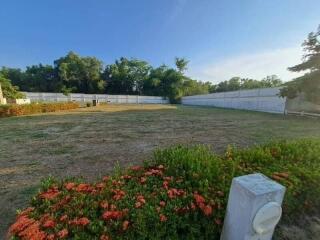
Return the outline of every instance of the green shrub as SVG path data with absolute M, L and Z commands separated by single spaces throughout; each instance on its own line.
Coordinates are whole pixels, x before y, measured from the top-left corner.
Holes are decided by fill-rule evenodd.
M 320 207 L 319 199 L 320 195 L 319 183 L 320 179 L 320 139 L 287 142 L 287 141 L 276 142 L 243 150 L 228 148 L 223 157 L 213 154 L 208 147 L 202 146 L 187 147 L 179 146 L 163 150 L 156 151 L 153 160 L 145 162 L 144 167 L 134 167 L 124 170 L 117 170 L 112 176 L 104 177 L 101 181 L 91 184 L 85 183 L 81 180 L 74 180 L 57 181 L 51 178 L 43 182 L 42 190 L 32 199 L 32 207 L 20 212 L 15 223 L 10 228 L 9 233 L 17 239 L 37 239 L 41 237 L 52 239 L 65 237 L 69 239 L 201 239 L 219 239 L 226 207 L 229 189 L 233 177 L 256 172 L 260 172 L 278 181 L 287 187 L 284 203 L 284 218 L 288 219 L 296 214 L 301 214 L 313 211 Z
M 58 111 L 75 109 L 79 107 L 79 104 L 74 102 L 65 102 L 63 103 L 41 103 L 39 104 L 35 103 L 22 105 L 12 104 L 4 105 L 0 105 L 0 117 L 18 116 L 25 115 L 35 114 L 39 113 L 54 112 Z

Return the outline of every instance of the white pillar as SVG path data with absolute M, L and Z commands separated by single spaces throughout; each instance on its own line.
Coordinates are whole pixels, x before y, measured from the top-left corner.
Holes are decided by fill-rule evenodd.
M 285 187 L 261 174 L 252 174 L 234 178 L 232 184 L 229 195 L 227 210 L 222 233 L 221 240 L 271 240 L 276 225 L 280 219 L 282 210 L 281 207 L 282 202 L 285 192 Z

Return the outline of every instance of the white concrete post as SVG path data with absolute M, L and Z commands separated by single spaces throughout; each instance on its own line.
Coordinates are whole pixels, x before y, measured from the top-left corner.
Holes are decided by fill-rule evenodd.
M 280 219 L 282 211 L 281 206 L 285 191 L 285 187 L 261 174 L 252 174 L 234 178 L 232 184 L 229 195 L 227 210 L 222 233 L 221 240 L 271 240 L 275 227 Z

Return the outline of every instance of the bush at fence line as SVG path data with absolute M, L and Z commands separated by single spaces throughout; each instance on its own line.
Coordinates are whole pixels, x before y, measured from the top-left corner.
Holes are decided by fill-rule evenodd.
M 156 151 L 153 159 L 142 166 L 131 167 L 125 170 L 116 169 L 113 175 L 104 177 L 96 183 L 86 183 L 82 180 L 72 179 L 58 181 L 51 178 L 43 181 L 41 191 L 32 199 L 31 206 L 18 214 L 16 221 L 10 228 L 8 234 L 16 239 L 116 239 L 218 239 L 222 228 L 230 185 L 233 177 L 256 172 L 260 172 L 276 180 L 287 187 L 284 203 L 284 220 L 312 211 L 320 207 L 320 190 L 319 186 L 320 178 L 320 139 L 287 142 L 287 141 L 276 142 L 243 150 L 228 148 L 223 156 L 215 155 L 205 146 L 186 147 L 182 146 Z
M 12 104 L 4 105 L 0 105 L 0 117 L 18 116 L 25 115 L 41 113 L 52 112 L 60 111 L 65 110 L 75 109 L 79 107 L 79 104 L 74 102 L 65 102 L 63 103 L 41 103 L 39 104 L 35 103 L 23 105 Z
M 91 107 L 92 105 L 92 103 L 91 102 L 87 102 L 86 105 L 86 107 Z

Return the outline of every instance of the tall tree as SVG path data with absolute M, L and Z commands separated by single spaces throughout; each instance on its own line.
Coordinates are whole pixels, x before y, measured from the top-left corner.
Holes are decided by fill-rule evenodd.
M 306 39 L 302 45 L 304 51 L 303 62 L 287 69 L 291 71 L 296 72 L 307 71 L 303 76 L 297 78 L 290 82 L 286 84 L 286 87 L 282 89 L 281 94 L 290 98 L 296 97 L 299 93 L 303 93 L 305 95 L 306 99 L 312 102 L 320 103 L 320 24 L 318 30 L 309 34 L 307 40 Z
M 94 57 L 81 57 L 73 52 L 69 52 L 66 56 L 54 61 L 54 66 L 57 71 L 58 76 L 62 83 L 61 89 L 67 89 L 72 92 L 93 93 L 101 93 L 104 91 L 105 87 L 104 81 L 101 78 L 101 74 L 103 65 L 101 61 Z
M 150 65 L 146 62 L 141 60 L 135 59 L 120 58 L 119 60 L 116 60 L 114 64 L 107 65 L 103 74 L 103 78 L 106 82 L 107 86 L 107 92 L 115 94 L 143 94 L 144 83 L 148 77 L 150 69 L 151 69 Z
M 38 65 L 28 66 L 23 76 L 23 86 L 26 85 L 28 86 L 24 88 L 28 91 L 41 92 L 54 92 L 59 89 L 60 91 L 62 84 L 60 80 L 59 82 L 59 79 L 55 70 L 51 65 L 44 65 L 40 64 Z
M 184 58 L 180 58 L 176 57 L 175 60 L 175 64 L 177 68 L 180 73 L 184 73 L 187 69 L 187 64 L 188 66 L 189 61 Z

